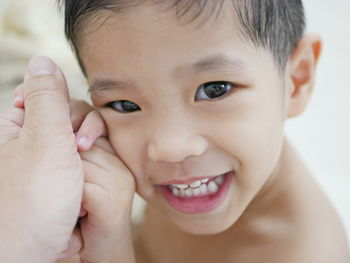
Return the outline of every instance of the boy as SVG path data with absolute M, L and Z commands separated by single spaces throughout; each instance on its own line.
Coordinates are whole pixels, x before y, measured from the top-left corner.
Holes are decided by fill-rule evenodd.
M 304 111 L 313 91 L 316 67 L 321 51 L 321 41 L 318 35 L 304 35 L 304 16 L 302 2 L 297 0 L 157 1 L 134 1 L 100 0 L 96 1 L 61 1 L 65 10 L 66 34 L 75 50 L 80 64 L 90 85 L 91 98 L 106 123 L 109 141 L 116 154 L 125 164 L 135 180 L 137 193 L 147 201 L 144 219 L 135 236 L 133 249 L 123 252 L 128 256 L 123 260 L 132 260 L 134 252 L 138 262 L 331 262 L 349 262 L 349 256 L 345 236 L 339 218 L 284 135 L 284 123 L 287 118 L 298 116 Z M 111 232 L 125 233 L 126 239 L 130 231 L 112 222 L 109 227 Z M 120 193 L 118 204 L 122 207 L 132 202 Z M 81 229 L 85 245 L 93 236 L 85 235 Z M 110 246 L 108 253 L 121 254 Z M 78 262 L 77 256 L 63 262 Z M 125 241 L 119 235 L 115 245 Z M 128 222 L 131 217 L 123 217 L 123 222 Z

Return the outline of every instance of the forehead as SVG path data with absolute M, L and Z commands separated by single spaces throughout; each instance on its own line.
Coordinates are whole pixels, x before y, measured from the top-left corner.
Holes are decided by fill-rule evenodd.
M 193 69 L 208 68 L 219 64 L 234 65 L 241 69 L 250 67 L 249 60 L 255 58 L 260 50 L 256 48 L 249 42 L 242 37 L 239 23 L 235 15 L 234 8 L 228 4 L 232 1 L 226 1 L 218 15 L 212 15 L 209 4 L 196 21 L 189 22 L 194 14 L 188 11 L 188 16 L 179 18 L 175 10 L 170 9 L 165 12 L 163 8 L 158 6 L 145 6 L 141 5 L 121 13 L 115 13 L 108 11 L 102 11 L 93 19 L 86 24 L 86 29 L 79 35 L 79 53 L 87 74 L 90 85 L 97 78 L 106 78 L 117 75 L 119 78 L 130 79 L 130 72 L 133 72 L 133 78 L 139 75 L 158 78 L 170 75 L 174 78 L 181 76 L 190 71 L 188 65 L 192 65 Z

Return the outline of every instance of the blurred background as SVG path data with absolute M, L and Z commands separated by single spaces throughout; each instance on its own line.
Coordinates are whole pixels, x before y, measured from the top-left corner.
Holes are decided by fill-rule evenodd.
M 313 172 L 315 178 L 332 201 L 342 218 L 350 238 L 350 86 L 348 81 L 350 74 L 350 18 L 348 14 L 350 10 L 350 0 L 304 0 L 307 15 L 308 31 L 318 32 L 324 37 L 324 51 L 319 65 L 315 93 L 307 112 L 301 117 L 287 121 L 286 130 L 288 136 Z M 88 100 L 87 91 L 87 86 L 73 55 L 64 38 L 63 31 L 63 19 L 59 14 L 54 0 L 0 0 L 0 110 L 12 106 L 12 92 L 17 85 L 22 82 L 24 71 L 30 57 L 37 55 L 43 55 L 51 57 L 63 70 L 66 76 L 72 97 Z M 136 196 L 133 218 L 139 220 L 143 205 L 142 200 Z

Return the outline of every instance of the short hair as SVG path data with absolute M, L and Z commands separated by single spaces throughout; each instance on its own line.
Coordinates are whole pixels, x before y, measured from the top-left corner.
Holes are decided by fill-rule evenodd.
M 283 71 L 290 55 L 304 33 L 305 27 L 305 14 L 302 0 L 198 0 L 166 0 L 170 3 L 169 8 L 176 7 L 176 14 L 180 18 L 193 8 L 198 8 L 190 22 L 200 16 L 208 2 L 215 4 L 210 15 L 216 13 L 216 17 L 218 17 L 225 1 L 232 1 L 233 10 L 236 14 L 241 25 L 241 34 L 256 47 L 262 47 L 271 52 L 273 57 L 279 68 Z M 59 4 L 60 9 L 64 11 L 65 27 L 65 34 L 77 58 L 83 72 L 86 75 L 85 69 L 79 54 L 78 35 L 83 29 L 84 24 L 90 19 L 94 18 L 98 11 L 108 10 L 119 13 L 126 9 L 147 2 L 138 0 L 57 0 Z M 164 2 L 164 0 L 158 2 Z

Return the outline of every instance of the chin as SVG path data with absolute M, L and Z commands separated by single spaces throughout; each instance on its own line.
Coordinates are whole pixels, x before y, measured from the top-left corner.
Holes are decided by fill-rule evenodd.
M 194 217 L 193 216 L 189 217 L 184 217 L 176 218 L 175 216 L 169 219 L 174 226 L 178 229 L 188 234 L 197 235 L 212 235 L 219 234 L 227 230 L 236 223 L 240 215 L 235 214 L 229 215 L 226 213 L 219 213 L 214 215 L 198 215 Z

